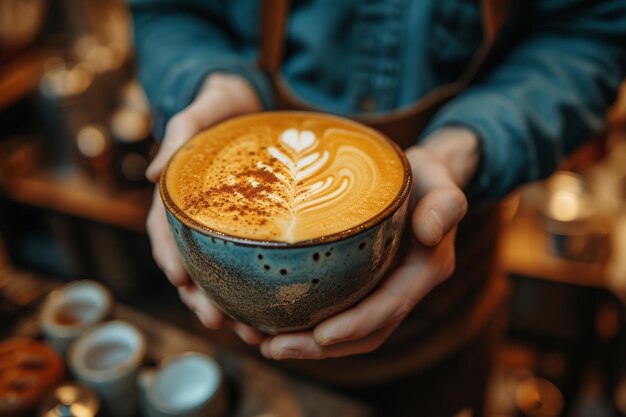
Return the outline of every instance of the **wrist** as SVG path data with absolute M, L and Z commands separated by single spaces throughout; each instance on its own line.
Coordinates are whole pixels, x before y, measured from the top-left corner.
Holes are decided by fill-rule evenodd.
M 447 167 L 453 179 L 458 186 L 462 188 L 468 184 L 476 172 L 479 166 L 481 154 L 480 143 L 477 135 L 473 130 L 459 126 L 453 127 L 445 127 L 437 130 L 425 138 L 420 144 L 421 147 L 429 151 Z

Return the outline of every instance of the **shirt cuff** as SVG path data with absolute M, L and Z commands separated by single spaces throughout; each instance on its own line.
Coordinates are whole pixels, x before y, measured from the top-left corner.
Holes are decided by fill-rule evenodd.
M 420 141 L 440 128 L 455 126 L 468 128 L 476 134 L 480 145 L 481 153 L 479 165 L 472 179 L 464 190 L 471 204 L 494 200 L 504 196 L 527 178 L 537 177 L 537 162 L 533 155 L 533 148 L 528 142 L 529 133 L 517 107 L 506 97 L 492 93 L 481 93 L 462 96 L 444 106 L 434 118 L 420 137 Z

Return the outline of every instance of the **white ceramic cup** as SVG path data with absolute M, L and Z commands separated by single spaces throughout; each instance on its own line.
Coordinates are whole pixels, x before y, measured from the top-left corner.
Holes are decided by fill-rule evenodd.
M 103 321 L 111 312 L 113 305 L 113 299 L 111 293 L 107 288 L 95 281 L 89 280 L 82 280 L 73 282 L 52 291 L 45 300 L 41 312 L 41 327 L 46 340 L 58 353 L 65 356 L 72 342 L 86 330 Z
M 91 387 L 99 394 L 104 408 L 110 415 L 121 416 L 131 416 L 136 413 L 138 402 L 138 375 L 145 356 L 147 345 L 143 335 L 136 327 L 126 322 L 117 320 L 105 323 L 95 327 L 82 334 L 70 348 L 68 357 L 69 367 L 72 372 L 79 381 Z
M 165 359 L 158 369 L 148 369 L 141 372 L 140 380 L 143 414 L 148 417 L 215 417 L 225 415 L 227 404 L 227 400 L 222 371 L 216 361 L 208 356 L 198 353 L 189 352 Z

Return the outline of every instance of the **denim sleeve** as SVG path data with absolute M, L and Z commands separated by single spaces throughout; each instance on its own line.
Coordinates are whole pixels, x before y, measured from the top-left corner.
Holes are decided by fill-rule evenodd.
M 477 133 L 482 149 L 480 166 L 467 191 L 471 202 L 501 198 L 519 184 L 546 177 L 554 170 L 562 159 L 582 142 L 604 127 L 605 112 L 615 98 L 618 87 L 626 72 L 626 4 L 624 0 L 596 1 L 542 0 L 535 13 L 534 21 L 526 38 L 513 49 L 485 77 L 443 108 L 427 128 L 424 136 L 443 126 L 458 125 L 468 127 Z
M 238 74 L 247 79 L 256 91 L 264 107 L 271 107 L 271 90 L 267 79 L 255 66 L 253 59 L 242 51 L 242 41 L 229 26 L 229 13 L 239 12 L 243 13 L 250 12 L 249 21 L 255 23 L 259 18 L 248 10 L 228 10 L 231 5 L 218 1 L 172 0 L 129 0 L 129 4 L 133 19 L 133 29 L 139 78 L 146 92 L 152 108 L 154 119 L 153 129 L 157 138 L 162 138 L 167 121 L 175 114 L 185 108 L 193 99 L 208 74 L 215 71 Z

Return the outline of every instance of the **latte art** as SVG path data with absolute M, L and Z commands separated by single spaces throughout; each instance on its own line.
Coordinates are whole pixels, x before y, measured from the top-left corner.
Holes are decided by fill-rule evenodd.
M 166 185 L 173 202 L 187 215 L 205 227 L 230 235 L 250 239 L 280 241 L 292 243 L 330 235 L 351 229 L 371 219 L 391 204 L 400 191 L 404 180 L 404 168 L 396 149 L 373 131 L 336 117 L 291 113 L 253 115 L 226 122 L 195 137 L 174 157 L 167 169 Z

